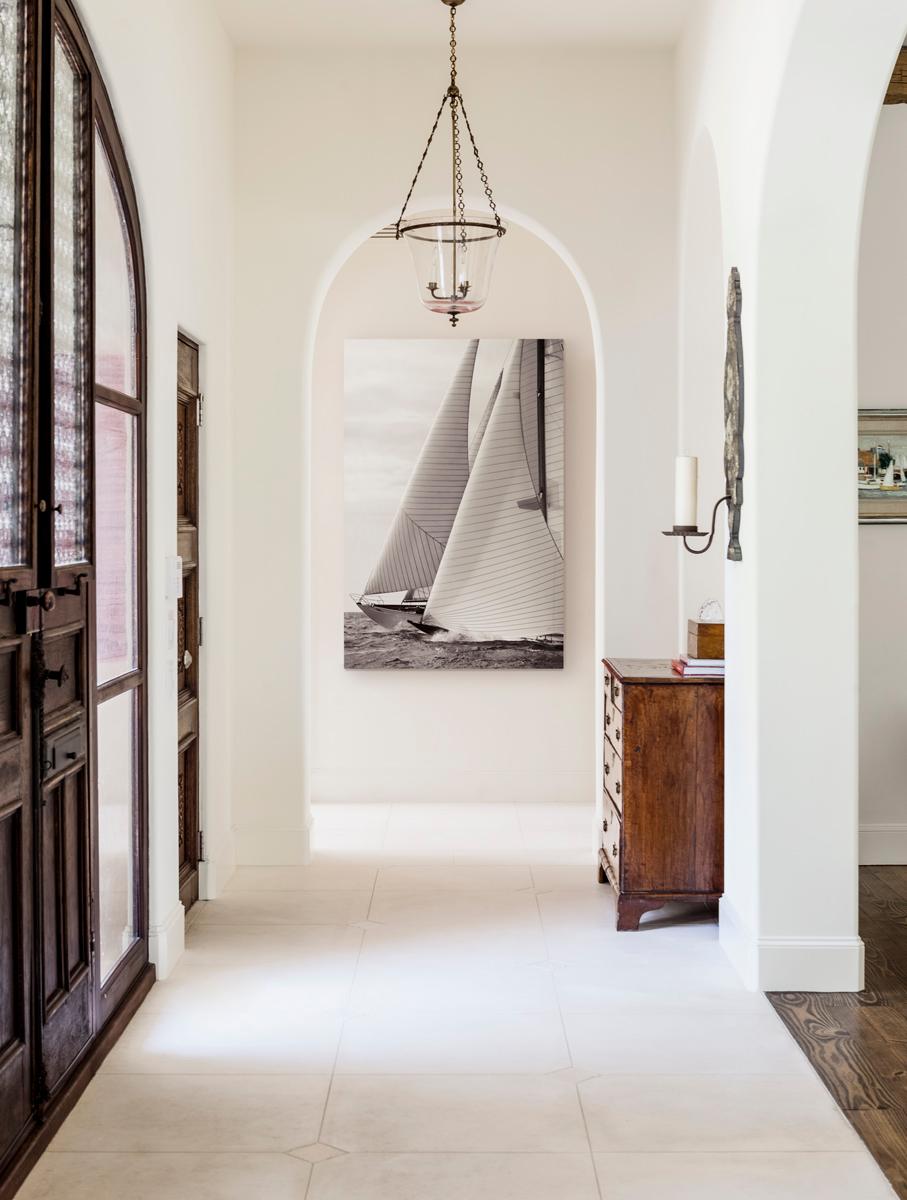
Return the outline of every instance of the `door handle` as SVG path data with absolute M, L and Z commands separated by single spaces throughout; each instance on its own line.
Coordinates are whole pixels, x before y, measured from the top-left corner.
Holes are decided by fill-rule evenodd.
M 52 670 L 44 669 L 42 676 L 42 682 L 46 683 L 46 681 L 54 680 L 61 689 L 70 678 L 70 673 L 65 665 L 56 670 Z

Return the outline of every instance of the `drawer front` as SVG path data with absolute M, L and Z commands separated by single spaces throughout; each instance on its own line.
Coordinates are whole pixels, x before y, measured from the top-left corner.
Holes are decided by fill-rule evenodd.
M 605 718 L 605 730 L 606 738 L 610 741 L 618 754 L 622 754 L 623 738 L 623 712 L 613 702 L 609 701 L 606 693 Z
M 611 797 L 606 793 L 604 799 L 604 809 L 601 838 L 601 844 L 608 862 L 613 870 L 616 882 L 619 886 L 621 882 L 620 870 L 622 833 L 621 820 L 618 812 L 614 805 Z
M 604 767 L 605 785 L 616 807 L 622 811 L 623 777 L 622 758 L 607 736 L 604 745 Z
M 618 677 L 614 676 L 610 669 L 606 666 L 605 671 L 605 693 L 606 709 L 610 705 L 619 709 L 623 709 L 623 698 L 624 688 L 622 683 Z

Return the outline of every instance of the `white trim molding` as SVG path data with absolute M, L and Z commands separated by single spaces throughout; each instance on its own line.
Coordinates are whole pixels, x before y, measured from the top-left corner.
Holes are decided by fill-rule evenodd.
M 907 865 L 907 823 L 861 823 L 859 829 L 859 865 Z
M 858 991 L 864 987 L 864 946 L 860 937 L 757 937 L 751 928 L 728 902 L 722 898 L 720 905 L 719 940 L 728 958 L 750 990 L 807 992 Z
M 158 980 L 167 979 L 185 948 L 185 912 L 182 902 L 178 901 L 161 923 L 149 927 L 149 959 L 155 966 Z
M 516 767 L 497 770 L 463 769 L 440 772 L 419 768 L 312 768 L 309 773 L 311 802 L 317 804 L 344 803 L 361 803 L 364 797 L 374 803 L 459 803 L 554 803 L 577 804 L 587 803 L 594 776 L 591 768 L 542 770 Z
M 832 992 L 854 992 L 862 990 L 864 985 L 864 945 L 860 937 L 769 937 L 758 939 L 758 987 L 763 991 Z
M 759 990 L 758 965 L 755 935 L 734 907 L 726 898 L 721 898 L 719 906 L 719 941 L 726 955 L 748 989 Z

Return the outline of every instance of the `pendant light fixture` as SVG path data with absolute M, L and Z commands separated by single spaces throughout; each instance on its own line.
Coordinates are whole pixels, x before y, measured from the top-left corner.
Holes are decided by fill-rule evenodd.
M 395 228 L 396 239 L 405 238 L 410 247 L 417 275 L 420 300 L 431 311 L 448 315 L 452 326 L 456 326 L 460 315 L 478 310 L 487 298 L 498 241 L 507 231 L 497 211 L 485 168 L 479 153 L 457 80 L 456 8 L 465 0 L 442 0 L 450 9 L 450 80 Z M 446 106 L 450 108 L 452 181 L 450 209 L 406 217 L 407 209 Z M 489 215 L 466 210 L 464 198 L 460 122 L 461 113 L 489 205 Z

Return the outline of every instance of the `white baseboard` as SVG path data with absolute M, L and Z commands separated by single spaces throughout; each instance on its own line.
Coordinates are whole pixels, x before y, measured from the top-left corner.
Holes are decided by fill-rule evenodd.
M 205 901 L 215 900 L 219 894 L 218 885 L 219 881 L 217 864 L 212 860 L 199 861 L 198 867 L 199 877 L 199 899 Z
M 860 937 L 758 937 L 727 900 L 721 900 L 720 906 L 719 940 L 727 956 L 750 990 L 803 992 L 858 991 L 864 987 L 864 946 Z
M 907 865 L 907 823 L 861 823 L 859 830 L 859 865 Z
M 728 899 L 722 898 L 719 904 L 719 941 L 726 955 L 748 989 L 753 991 L 759 990 L 758 975 L 758 960 L 755 935 Z
M 382 769 L 312 769 L 310 777 L 312 803 L 355 803 L 360 802 L 397 803 L 535 803 L 587 803 L 593 791 L 593 768 L 572 770 L 533 770 L 516 768 L 496 771 L 464 770 L 423 771 L 406 768 Z
M 235 850 L 233 836 L 231 832 L 209 846 L 207 839 L 205 847 L 208 857 L 199 863 L 199 899 L 207 901 L 215 900 L 221 895 L 235 870 Z
M 860 937 L 826 937 L 814 938 L 781 937 L 777 938 L 760 938 L 758 942 L 758 967 L 759 989 L 763 991 L 822 992 L 853 992 L 862 990 L 864 983 L 864 946 Z
M 306 865 L 311 861 L 310 828 L 275 829 L 250 826 L 234 828 L 236 865 L 253 866 L 281 866 Z
M 185 912 L 182 902 L 178 901 L 161 923 L 151 925 L 149 929 L 149 958 L 156 968 L 157 979 L 162 980 L 167 978 L 184 950 L 185 942 Z

